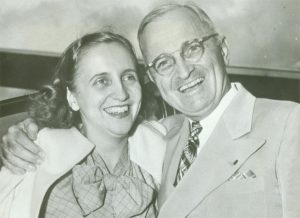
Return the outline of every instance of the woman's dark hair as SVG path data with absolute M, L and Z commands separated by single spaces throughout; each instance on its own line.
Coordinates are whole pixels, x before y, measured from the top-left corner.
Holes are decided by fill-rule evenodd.
M 73 111 L 69 106 L 66 95 L 67 95 L 67 88 L 71 91 L 75 90 L 74 79 L 77 66 L 82 54 L 90 48 L 98 44 L 105 43 L 112 43 L 114 42 L 119 43 L 129 51 L 135 61 L 136 69 L 138 69 L 138 62 L 133 48 L 131 44 L 127 39 L 120 35 L 109 32 L 95 32 L 97 33 L 88 34 L 75 41 L 69 45 L 62 55 L 58 64 L 51 83 L 43 88 L 38 95 L 32 97 L 31 105 L 29 108 L 29 113 L 37 122 L 40 127 L 63 128 L 69 128 L 73 126 L 77 126 L 81 121 L 79 112 Z

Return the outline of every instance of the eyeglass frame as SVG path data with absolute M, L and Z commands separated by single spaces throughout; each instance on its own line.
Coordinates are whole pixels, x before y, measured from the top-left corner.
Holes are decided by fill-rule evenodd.
M 171 71 L 167 74 L 165 74 L 159 73 L 157 69 L 155 68 L 154 67 L 155 62 L 159 59 L 161 55 L 166 55 L 172 57 L 172 58 L 174 61 L 174 65 L 176 65 L 176 62 L 174 56 L 171 54 L 175 54 L 173 53 L 180 51 L 180 54 L 184 61 L 186 61 L 187 60 L 183 57 L 182 56 L 184 46 L 189 42 L 191 42 L 198 39 L 199 45 L 200 43 L 203 48 L 203 52 L 201 56 L 198 60 L 200 60 L 202 58 L 205 51 L 204 46 L 204 42 L 210 39 L 211 38 L 219 35 L 218 33 L 214 33 L 207 36 L 205 36 L 199 39 L 197 38 L 187 41 L 182 43 L 181 48 L 169 53 L 162 53 L 146 66 L 146 71 L 153 67 L 157 74 L 162 75 L 160 76 L 165 76 L 170 74 L 174 72 L 174 70 Z

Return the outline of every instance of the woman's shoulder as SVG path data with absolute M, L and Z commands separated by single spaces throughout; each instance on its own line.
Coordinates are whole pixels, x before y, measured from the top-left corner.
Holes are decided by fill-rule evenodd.
M 164 136 L 166 136 L 168 132 L 172 130 L 173 128 L 177 128 L 178 126 L 182 126 L 182 124 L 186 118 L 183 114 L 177 114 L 175 115 L 169 116 L 165 118 L 161 119 L 157 121 L 145 121 L 141 123 L 138 127 L 138 128 L 143 130 L 146 129 L 148 129 L 145 131 L 152 131 L 157 132 L 163 135 Z
M 163 137 L 164 136 L 167 134 L 167 129 L 165 125 L 163 125 L 163 123 L 159 121 L 151 120 L 153 121 L 144 121 L 138 125 L 139 126 L 135 129 L 140 132 L 143 131 L 148 132 L 152 132 L 157 134 Z
M 174 128 L 178 128 L 178 126 L 182 126 L 182 124 L 186 118 L 183 114 L 178 114 L 170 116 L 169 116 L 160 120 L 159 122 L 166 130 L 168 132 L 172 131 Z
M 42 165 L 47 168 L 48 171 L 53 171 L 57 172 L 61 170 L 61 168 L 69 168 L 86 156 L 92 150 L 94 146 L 83 136 L 81 134 L 76 128 L 64 129 L 59 129 L 43 128 L 39 133 L 37 139 L 35 143 L 42 147 L 45 152 L 46 156 L 44 161 Z
M 155 146 L 161 147 L 165 145 L 165 140 L 164 138 L 167 133 L 167 129 L 160 122 L 154 121 L 145 121 L 141 123 L 140 123 L 133 133 L 129 138 L 129 144 L 132 148 L 136 146 L 140 151 L 139 147 L 142 146 L 150 146 L 150 144 L 152 148 L 153 144 L 157 145 Z
M 154 121 L 145 121 L 139 125 L 133 135 L 129 139 L 129 149 L 130 159 L 136 163 L 149 173 L 159 182 L 161 178 L 162 165 L 163 163 L 166 146 L 165 136 L 167 132 L 164 126 L 158 122 Z
M 73 136 L 76 131 L 75 128 L 66 129 L 52 128 L 45 127 L 38 132 L 37 139 L 36 141 L 39 142 L 50 143 L 57 142 L 57 141 L 61 142 Z

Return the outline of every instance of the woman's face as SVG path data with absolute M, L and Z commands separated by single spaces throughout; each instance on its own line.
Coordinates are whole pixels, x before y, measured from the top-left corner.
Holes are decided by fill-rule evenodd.
M 115 137 L 120 137 L 127 136 L 136 118 L 139 111 L 141 100 L 141 87 L 137 75 L 134 59 L 127 49 L 119 43 L 114 42 L 112 43 L 102 43 L 87 49 L 81 53 L 77 68 L 75 75 L 75 91 L 69 92 L 68 101 L 75 101 L 75 105 L 79 108 L 84 128 L 87 134 L 97 131 L 100 134 L 109 134 Z

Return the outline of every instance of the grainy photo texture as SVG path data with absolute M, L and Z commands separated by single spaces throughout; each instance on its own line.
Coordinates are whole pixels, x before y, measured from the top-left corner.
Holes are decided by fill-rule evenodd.
M 237 0 L 195 0 L 191 2 L 180 1 L 136 0 L 128 1 L 88 0 L 30 0 L 21 2 L 6 0 L 0 1 L 0 217 L 5 218 L 67 218 L 100 217 L 135 218 L 242 218 L 300 218 L 300 67 L 300 2 L 296 0 L 279 1 Z

